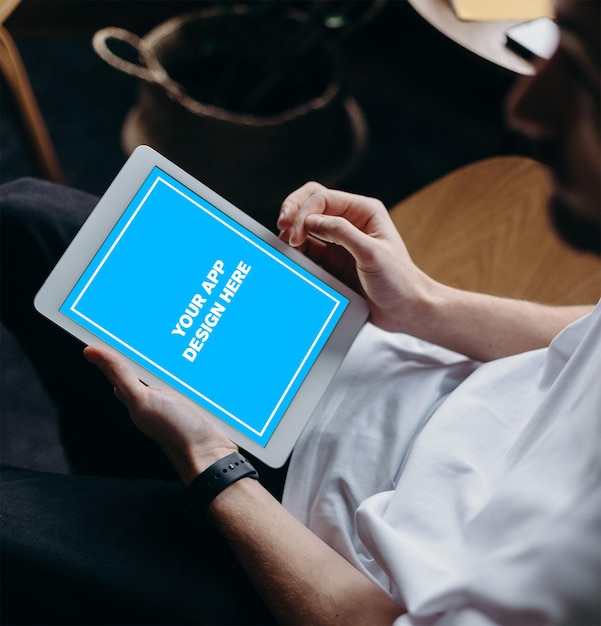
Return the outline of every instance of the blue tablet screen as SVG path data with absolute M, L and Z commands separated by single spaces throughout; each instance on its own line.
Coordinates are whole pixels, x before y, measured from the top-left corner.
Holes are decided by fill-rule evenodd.
M 155 167 L 61 307 L 60 311 L 259 444 L 265 446 L 348 304 L 347 299 L 164 172 Z

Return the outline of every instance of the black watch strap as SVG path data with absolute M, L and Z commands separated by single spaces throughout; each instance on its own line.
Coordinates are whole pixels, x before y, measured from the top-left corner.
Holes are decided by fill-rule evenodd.
M 237 451 L 216 462 L 198 476 L 187 488 L 184 492 L 184 506 L 194 518 L 203 516 L 208 506 L 218 494 L 232 484 L 243 478 L 248 477 L 258 479 L 258 472 L 244 456 Z

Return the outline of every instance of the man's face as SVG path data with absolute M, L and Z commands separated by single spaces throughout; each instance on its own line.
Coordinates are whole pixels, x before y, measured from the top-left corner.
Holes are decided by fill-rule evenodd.
M 510 124 L 533 140 L 537 158 L 550 167 L 553 180 L 553 195 L 550 205 L 551 213 L 558 230 L 568 242 L 579 248 L 601 253 L 601 5 L 598 0 L 559 0 L 556 9 L 557 22 L 560 27 L 560 40 L 558 48 L 552 58 L 540 64 L 534 77 L 520 79 L 509 96 L 507 109 Z

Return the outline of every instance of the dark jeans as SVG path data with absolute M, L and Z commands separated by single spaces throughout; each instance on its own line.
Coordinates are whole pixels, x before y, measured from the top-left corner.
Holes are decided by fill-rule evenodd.
M 21 345 L 58 410 L 62 440 L 73 474 L 51 474 L 9 467 L 2 468 L 2 622 L 52 624 L 261 624 L 273 621 L 220 535 L 204 520 L 191 520 L 179 505 L 181 486 L 157 446 L 137 431 L 104 377 L 82 357 L 82 345 L 39 315 L 32 306 L 34 295 L 97 201 L 94 196 L 29 178 L 0 187 L 2 320 Z M 285 472 L 274 472 L 258 464 L 262 481 L 279 498 Z

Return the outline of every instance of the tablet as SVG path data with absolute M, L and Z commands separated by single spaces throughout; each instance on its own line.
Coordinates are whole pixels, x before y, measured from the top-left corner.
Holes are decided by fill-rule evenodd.
M 136 148 L 35 297 L 35 305 L 38 311 L 85 343 L 105 343 L 119 351 L 144 383 L 175 389 L 208 410 L 213 421 L 238 445 L 273 468 L 283 465 L 313 411 L 369 313 L 365 300 L 240 210 L 149 147 Z

